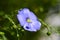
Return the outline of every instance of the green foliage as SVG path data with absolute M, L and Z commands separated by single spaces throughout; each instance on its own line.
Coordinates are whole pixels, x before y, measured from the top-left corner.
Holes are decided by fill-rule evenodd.
M 36 36 L 39 32 L 34 33 L 33 32 L 31 33 L 31 32 L 26 31 L 22 27 L 21 28 L 16 16 L 17 14 L 18 9 L 25 8 L 26 7 L 28 8 L 35 13 L 39 19 L 42 19 L 42 20 L 40 20 L 42 22 L 42 25 L 46 26 L 47 29 L 50 31 L 49 26 L 46 23 L 43 22 L 44 21 L 44 19 L 45 18 L 49 8 L 54 7 L 56 6 L 57 0 L 0 0 L 0 40 L 28 40 L 30 38 L 30 40 L 35 40 L 35 39 L 32 39 L 34 36 Z M 50 33 L 47 33 L 47 35 L 50 35 Z M 30 38 L 31 35 L 31 38 Z M 28 36 L 28 35 L 30 35 Z M 43 21 L 42 21 L 43 20 Z

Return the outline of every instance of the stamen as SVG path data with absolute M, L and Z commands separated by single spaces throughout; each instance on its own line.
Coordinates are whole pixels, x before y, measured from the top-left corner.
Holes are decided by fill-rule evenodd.
M 29 19 L 27 19 L 27 22 L 31 22 L 31 20 Z

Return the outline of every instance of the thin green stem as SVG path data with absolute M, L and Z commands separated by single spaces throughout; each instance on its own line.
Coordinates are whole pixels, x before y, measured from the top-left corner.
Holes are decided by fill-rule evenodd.
M 7 15 L 4 16 L 15 26 L 13 27 L 17 27 L 12 19 Z
M 14 28 L 16 29 L 17 33 L 18 36 L 18 30 L 17 26 L 13 20 L 7 15 L 4 16 L 12 23 Z M 18 39 L 19 40 L 19 36 Z
M 40 19 L 38 20 L 41 21 L 42 24 L 46 26 L 44 27 L 47 27 L 48 31 L 50 31 L 50 26 L 44 22 L 42 21 L 44 20 Z
M 54 28 L 47 24 L 41 19 L 38 20 L 48 29 L 48 33 L 49 31 L 50 33 L 54 31 L 54 32 L 58 33 L 57 29 L 54 27 Z

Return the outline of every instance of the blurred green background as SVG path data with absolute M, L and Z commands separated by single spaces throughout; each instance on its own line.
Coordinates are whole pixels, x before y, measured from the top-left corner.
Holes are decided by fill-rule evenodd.
M 60 21 L 59 20 L 60 20 L 60 1 L 59 0 L 0 0 L 0 40 L 59 40 L 60 39 L 60 36 L 59 35 L 60 35 Z M 42 19 L 44 23 L 45 22 L 46 24 L 51 25 L 52 28 L 51 28 L 51 30 L 50 30 L 51 32 L 48 31 L 48 29 L 45 26 L 44 24 L 42 24 L 40 31 L 37 31 L 37 32 L 29 32 L 23 29 L 23 28 L 21 28 L 16 16 L 18 13 L 17 13 L 18 10 L 23 8 L 29 8 L 31 11 L 34 12 L 36 16 L 37 16 L 39 19 Z M 56 20 L 56 19 L 58 19 Z M 50 34 L 52 34 L 50 35 Z M 55 37 L 55 36 L 57 36 Z M 42 21 L 41 22 L 42 22 Z M 54 23 L 55 23 L 55 24 Z M 57 24 L 57 25 L 56 25 Z M 48 26 L 49 27 L 49 26 Z M 55 38 L 56 38 L 56 39 Z

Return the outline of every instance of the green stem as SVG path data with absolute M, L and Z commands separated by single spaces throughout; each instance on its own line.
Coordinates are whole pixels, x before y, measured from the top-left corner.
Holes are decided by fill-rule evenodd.
M 18 29 L 16 28 L 18 28 L 14 21 L 7 15 L 5 15 L 5 19 L 6 18 L 13 24 L 13 28 L 15 28 L 17 32 L 17 34 L 18 36 Z M 18 38 L 18 40 L 19 40 L 19 38 L 17 35 Z
M 15 28 L 17 27 L 12 19 L 7 15 L 4 16 L 14 25 L 14 29 Z
M 44 20 L 40 19 L 38 20 L 41 21 L 42 24 L 46 26 L 44 27 L 47 27 L 48 31 L 50 31 L 50 26 L 44 22 L 42 21 Z
M 50 32 L 50 33 L 54 31 L 54 32 L 58 33 L 57 29 L 54 27 L 54 28 L 42 21 L 44 20 L 40 19 L 38 20 L 41 21 L 42 24 L 46 26 L 45 27 L 49 30 L 47 31 Z

